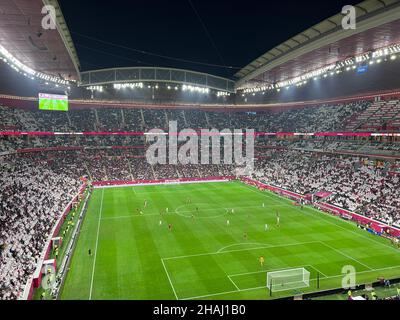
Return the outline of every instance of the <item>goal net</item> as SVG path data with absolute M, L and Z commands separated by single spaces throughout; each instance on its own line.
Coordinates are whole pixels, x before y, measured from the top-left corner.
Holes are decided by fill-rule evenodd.
M 271 272 L 267 272 L 267 288 L 273 292 L 282 291 L 293 289 L 297 289 L 307 287 L 309 287 L 310 277 L 310 272 L 303 268 L 298 268 L 294 269 L 289 269 Z

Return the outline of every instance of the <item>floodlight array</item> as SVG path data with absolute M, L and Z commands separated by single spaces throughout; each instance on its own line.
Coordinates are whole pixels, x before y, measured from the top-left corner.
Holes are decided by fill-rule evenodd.
M 56 76 L 50 75 L 40 72 L 36 71 L 22 63 L 16 58 L 7 50 L 0 44 L 0 59 L 7 64 L 13 69 L 17 72 L 33 80 L 38 79 L 48 82 L 54 83 L 59 85 L 63 85 L 67 86 L 70 85 L 70 81 L 61 78 Z
M 400 51 L 400 44 L 396 44 L 387 47 L 368 52 L 352 57 L 346 59 L 312 71 L 291 79 L 261 86 L 256 86 L 251 88 L 245 87 L 238 88 L 237 90 L 241 91 L 242 95 L 250 93 L 254 94 L 260 92 L 264 92 L 274 90 L 280 91 L 281 88 L 289 88 L 294 85 L 298 87 L 307 84 L 309 79 L 317 80 L 321 78 L 325 78 L 339 74 L 345 71 L 356 70 L 358 65 L 360 66 L 369 63 L 370 65 L 383 62 L 383 61 L 396 60 L 397 56 Z

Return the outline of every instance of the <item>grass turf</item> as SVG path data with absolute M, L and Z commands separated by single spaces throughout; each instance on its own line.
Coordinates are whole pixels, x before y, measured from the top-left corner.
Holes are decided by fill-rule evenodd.
M 357 283 L 373 282 L 379 277 L 393 278 L 400 276 L 400 252 L 387 241 L 357 228 L 354 224 L 307 207 L 302 209 L 293 205 L 291 201 L 237 182 L 144 186 L 98 189 L 93 193 L 60 299 L 268 299 L 292 295 L 296 293 L 317 291 L 317 274 L 319 274 L 319 290 L 342 287 L 342 266 L 349 265 L 354 266 L 357 272 Z M 302 289 L 276 292 L 270 297 L 266 285 L 266 272 L 304 266 L 310 273 L 310 287 Z M 280 213 L 281 226 L 276 227 L 276 210 Z M 258 260 L 260 256 L 265 256 L 265 265 L 261 267 Z M 147 208 L 142 208 L 145 200 L 149 202 Z M 233 215 L 225 209 L 235 208 Z M 167 227 L 170 223 L 173 227 L 171 232 Z M 269 230 L 265 231 L 265 224 L 269 225 Z M 186 204 L 189 197 L 192 204 Z M 92 256 L 87 253 L 91 248 Z

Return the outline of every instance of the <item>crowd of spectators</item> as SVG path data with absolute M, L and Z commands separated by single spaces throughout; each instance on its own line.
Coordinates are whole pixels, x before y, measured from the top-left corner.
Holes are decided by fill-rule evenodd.
M 223 164 L 193 165 L 150 165 L 145 158 L 146 142 L 144 136 L 97 135 L 81 136 L 58 135 L 54 136 L 0 137 L 0 299 L 17 299 L 28 278 L 33 272 L 50 232 L 62 211 L 78 190 L 82 176 L 94 181 L 193 178 L 236 175 L 240 173 L 234 165 Z M 260 181 L 306 195 L 324 191 L 330 194 L 324 201 L 377 219 L 390 224 L 400 225 L 400 164 L 384 162 L 379 164 L 366 158 L 325 153 L 320 151 L 351 150 L 376 150 L 380 152 L 396 152 L 400 150 L 400 144 L 396 142 L 380 142 L 365 140 L 320 139 L 294 140 L 265 137 L 258 137 L 256 141 L 256 161 L 253 176 Z M 104 109 L 75 110 L 65 113 L 31 111 L 0 107 L 1 130 L 81 132 L 86 131 L 145 131 L 155 128 L 168 130 L 168 121 L 177 120 L 179 128 L 253 129 L 266 132 L 309 132 L 341 130 L 348 119 L 368 108 L 369 101 L 336 105 L 327 105 L 281 111 L 247 112 L 220 112 L 196 110 Z M 50 150 L 38 152 L 25 152 L 31 148 L 75 148 L 71 150 Z
M 2 157 L 0 180 L 0 201 L 1 205 L 0 222 L 0 299 L 15 299 L 20 294 L 27 279 L 33 272 L 48 235 L 63 209 L 77 191 L 80 184 L 80 177 L 86 176 L 93 180 L 103 181 L 111 180 L 161 179 L 165 178 L 229 176 L 238 174 L 234 165 L 149 165 L 143 156 L 137 156 L 132 149 L 109 149 L 99 150 L 93 149 L 84 151 L 50 151 L 39 153 L 24 153 Z M 325 201 L 346 209 L 395 225 L 400 224 L 400 176 L 392 168 L 397 166 L 384 163 L 376 164 L 367 159 L 324 154 L 291 149 L 265 150 L 265 157 L 256 161 L 254 177 L 263 182 L 290 190 L 304 195 L 325 191 L 331 194 Z
M 400 175 L 392 171 L 389 163 L 376 162 L 358 157 L 348 157 L 295 150 L 283 150 L 272 153 L 270 157 L 259 161 L 254 176 L 260 181 L 305 195 L 312 194 L 322 191 L 328 192 L 332 195 L 325 201 L 351 211 L 358 212 L 367 216 L 378 219 L 386 223 L 400 225 Z
M 78 191 L 81 182 L 65 174 L 55 172 L 45 163 L 24 157 L 24 158 L 7 157 L 1 161 L 0 168 L 0 300 L 17 299 L 23 290 L 28 278 L 34 271 L 43 249 L 52 229 L 62 213 L 62 211 Z
M 305 107 L 286 110 L 278 110 L 254 112 L 248 112 L 206 111 L 190 109 L 181 110 L 153 109 L 99 109 L 71 110 L 67 112 L 59 112 L 19 109 L 0 106 L 0 120 L 5 124 L 21 131 L 52 131 L 67 132 L 76 131 L 80 132 L 95 131 L 145 131 L 156 128 L 167 129 L 169 121 L 177 120 L 179 128 L 188 128 L 199 129 L 203 128 L 230 129 L 243 129 L 247 128 L 267 132 L 311 132 L 340 130 L 344 128 L 346 120 L 368 108 L 370 102 L 359 101 L 361 102 L 333 105 L 323 105 L 312 107 Z

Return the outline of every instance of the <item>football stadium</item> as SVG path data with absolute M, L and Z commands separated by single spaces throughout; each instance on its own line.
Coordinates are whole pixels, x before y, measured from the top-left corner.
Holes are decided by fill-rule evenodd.
M 0 300 L 391 300 L 400 300 L 400 0 L 337 1 L 315 5 L 288 1 L 288 5 L 253 2 L 228 9 L 228 2 L 187 1 L 122 3 L 114 8 L 98 1 L 34 0 L 0 0 Z

